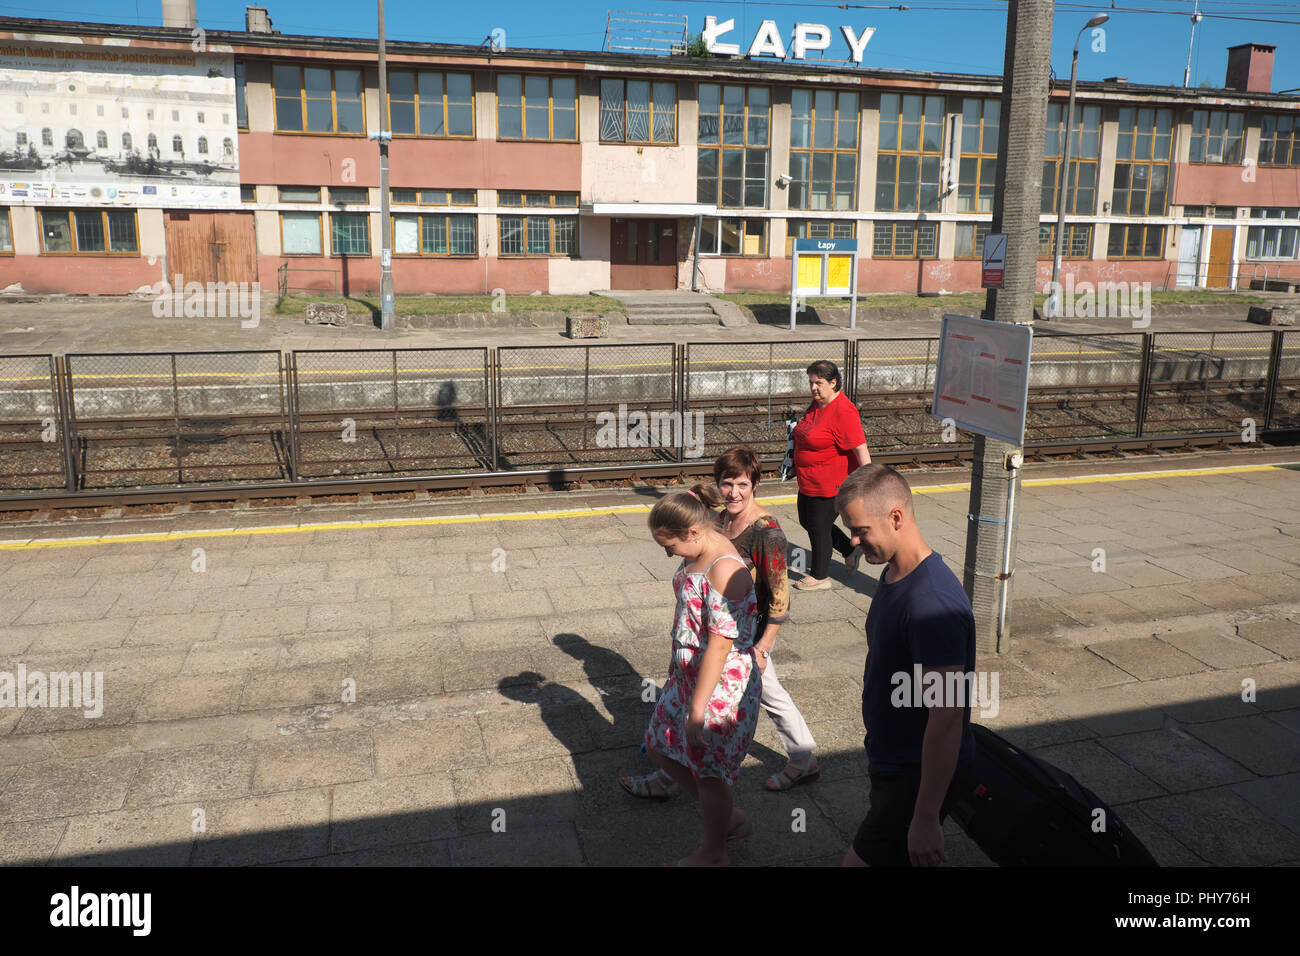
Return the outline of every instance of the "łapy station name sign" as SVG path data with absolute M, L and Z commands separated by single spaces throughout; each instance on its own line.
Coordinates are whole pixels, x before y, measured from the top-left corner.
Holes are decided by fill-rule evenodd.
M 744 56 L 754 57 L 767 54 L 784 60 L 789 56 L 795 59 L 805 59 L 808 52 L 826 50 L 830 45 L 832 33 L 826 25 L 814 23 L 798 23 L 794 25 L 789 51 L 775 20 L 763 20 L 759 26 Z M 715 16 L 706 16 L 702 36 L 707 50 L 713 54 L 727 56 L 742 56 L 741 47 L 735 43 L 720 42 L 720 37 L 734 30 L 734 18 L 719 23 Z M 844 25 L 839 28 L 849 48 L 851 60 L 860 65 L 867 44 L 875 32 L 875 28 L 867 27 L 859 34 L 851 26 Z

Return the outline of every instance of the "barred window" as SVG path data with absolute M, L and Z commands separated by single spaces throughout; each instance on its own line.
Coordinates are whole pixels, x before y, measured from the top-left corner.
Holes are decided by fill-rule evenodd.
M 957 203 L 957 212 L 992 212 L 996 178 L 1000 114 L 1000 100 L 965 98 L 962 102 L 962 128 Z
M 1246 257 L 1252 259 L 1294 259 L 1300 256 L 1300 226 L 1250 226 L 1247 231 Z M 1251 218 L 1300 220 L 1300 208 L 1288 207 L 1253 207 L 1251 211 Z
M 856 222 L 849 220 L 833 220 L 818 219 L 814 220 L 787 220 L 786 257 L 792 256 L 794 240 L 798 238 L 851 239 L 856 236 Z
M 396 135 L 473 138 L 474 134 L 474 94 L 471 74 L 396 70 L 388 74 L 388 94 L 391 131 Z
M 601 83 L 600 116 L 600 138 L 602 142 L 653 143 L 668 144 L 676 142 L 677 91 L 675 83 L 638 80 L 603 79 Z
M 1192 126 L 1189 147 L 1189 162 L 1194 163 L 1241 164 L 1244 139 L 1244 114 L 1237 112 L 1194 110 L 1192 114 Z
M 359 134 L 365 132 L 363 72 L 359 69 L 335 69 L 276 63 L 272 68 L 276 130 Z
M 909 222 L 875 221 L 873 233 L 873 258 L 934 258 L 937 254 L 937 240 L 938 224 L 934 222 Z
M 1076 104 L 1071 131 L 1069 178 L 1065 204 L 1067 214 L 1095 215 L 1100 145 L 1100 107 Z M 1060 189 L 1061 158 L 1065 150 L 1065 107 L 1060 104 L 1049 104 L 1044 149 L 1044 159 L 1040 211 L 1048 214 L 1057 213 L 1057 200 Z
M 364 213 L 334 213 L 330 215 L 331 225 L 331 248 L 334 255 L 345 255 L 370 256 L 369 223 L 369 215 Z
M 700 84 L 698 97 L 699 105 L 697 167 L 697 201 L 727 207 L 766 207 L 768 177 L 770 129 L 770 91 L 765 87 L 722 86 L 717 84 Z
M 701 223 L 702 227 L 699 243 L 700 255 L 724 255 L 765 256 L 767 251 L 767 219 L 734 219 L 704 218 Z
M 473 215 L 457 214 L 400 214 L 392 216 L 394 253 L 400 255 L 465 256 L 476 255 L 475 227 L 477 218 Z
M 939 208 L 944 106 L 942 96 L 903 95 L 887 93 L 881 95 L 880 118 L 880 142 L 877 155 L 877 177 L 875 209 L 882 211 L 918 211 L 937 212 Z
M 578 256 L 577 227 L 577 216 L 544 216 L 498 216 L 499 254 L 503 256 Z
M 1259 165 L 1288 166 L 1300 165 L 1300 125 L 1292 114 L 1263 114 L 1261 118 L 1261 127 L 1259 153 Z
M 97 253 L 130 255 L 138 253 L 137 226 L 135 211 L 83 210 L 62 210 L 42 209 L 41 213 L 42 253 Z
M 576 80 L 572 78 L 514 74 L 501 74 L 497 80 L 498 126 L 498 139 L 509 139 L 569 141 L 577 140 L 577 105 Z
M 792 92 L 791 121 L 790 188 L 789 205 L 791 209 L 848 210 L 857 208 L 856 194 L 859 100 L 856 93 L 821 90 L 815 91 L 797 89 Z
M 1163 248 L 1165 227 L 1153 225 L 1129 225 L 1112 223 L 1109 228 L 1109 234 L 1107 256 L 1112 259 L 1123 258 L 1135 258 L 1158 259 L 1163 257 Z
M 956 223 L 956 242 L 954 254 L 954 258 L 964 259 L 969 258 L 982 258 L 984 240 L 991 232 L 992 222 L 976 222 L 972 223 Z
M 1063 258 L 1091 258 L 1093 225 L 1089 224 L 1066 223 L 1062 253 Z M 1040 223 L 1038 238 L 1038 258 L 1047 259 L 1055 259 L 1055 224 Z

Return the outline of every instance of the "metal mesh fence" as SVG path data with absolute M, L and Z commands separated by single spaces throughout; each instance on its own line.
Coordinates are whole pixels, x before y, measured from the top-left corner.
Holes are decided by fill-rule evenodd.
M 50 355 L 20 355 L 16 356 L 0 356 L 0 490 L 7 492 L 38 491 L 66 487 L 63 423 L 58 399 L 55 359 Z
M 680 447 L 692 452 L 695 446 L 694 419 L 685 420 L 678 407 L 678 364 L 673 343 L 636 345 L 594 345 L 527 348 L 505 347 L 498 350 L 497 380 L 499 469 L 509 470 L 539 467 L 677 461 Z
M 1240 432 L 1244 419 L 1254 419 L 1261 428 L 1264 420 L 1271 338 L 1270 331 L 1255 332 L 1199 333 L 1157 333 L 1153 337 L 1145 433 Z
M 1127 437 L 1136 435 L 1137 404 L 1143 353 L 1143 334 L 1137 333 L 1086 335 L 1049 333 L 1035 335 L 1032 341 L 1029 402 L 1026 417 L 1026 442 L 1042 442 Z
M 1277 385 L 1272 413 L 1271 426 L 1276 429 L 1300 428 L 1300 331 L 1287 331 L 1282 334 L 1282 343 L 1277 374 Z
M 901 338 L 897 339 L 861 339 L 856 342 L 855 396 L 869 449 L 887 451 L 942 445 L 943 426 L 930 415 L 939 342 L 938 338 Z
M 298 475 L 304 478 L 335 477 L 437 471 L 445 472 L 491 470 L 491 447 L 487 349 L 392 349 L 345 351 L 296 351 L 290 356 L 296 421 Z
M 715 457 L 729 448 L 742 445 L 752 449 L 761 457 L 783 457 L 787 441 L 785 421 L 788 415 L 801 416 L 811 402 L 806 369 L 816 361 L 832 361 L 839 369 L 847 387 L 851 359 L 850 344 L 846 339 L 803 342 L 691 343 L 686 346 L 685 379 L 685 405 L 703 439 L 694 443 L 700 457 Z
M 69 427 L 78 486 L 84 488 L 288 478 L 288 426 L 278 351 L 239 351 L 133 354 L 75 354 L 64 358 L 71 413 Z

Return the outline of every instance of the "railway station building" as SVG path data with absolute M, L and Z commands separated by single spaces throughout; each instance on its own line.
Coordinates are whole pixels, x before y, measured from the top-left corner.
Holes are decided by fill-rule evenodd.
M 788 291 L 794 237 L 858 238 L 861 250 L 860 291 L 941 293 L 980 289 L 981 240 L 990 230 L 1000 122 L 1000 77 L 877 69 L 852 63 L 768 57 L 631 54 L 397 42 L 388 44 L 388 103 L 379 102 L 376 40 L 282 35 L 262 8 L 249 8 L 243 32 L 0 18 L 0 286 L 40 293 L 121 294 L 156 289 L 163 282 L 260 282 L 262 289 L 373 293 L 380 277 L 379 148 L 368 134 L 390 128 L 393 273 L 398 293 L 586 293 L 594 290 L 681 288 L 711 292 Z M 1137 85 L 1120 78 L 1079 83 L 1066 218 L 1064 273 L 1075 281 L 1150 281 L 1153 287 L 1237 288 L 1265 278 L 1300 281 L 1300 96 L 1271 93 L 1274 46 L 1252 42 L 1230 49 L 1223 89 Z M 1067 86 L 1058 82 L 1050 92 L 1043 175 L 1039 286 L 1050 276 Z

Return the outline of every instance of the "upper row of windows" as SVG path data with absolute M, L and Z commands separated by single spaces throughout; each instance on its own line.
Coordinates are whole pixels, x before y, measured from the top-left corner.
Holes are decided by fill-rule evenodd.
M 365 132 L 364 81 L 361 69 L 275 64 L 272 69 L 276 131 L 361 134 Z M 388 75 L 389 122 L 394 135 L 457 138 L 476 136 L 473 79 L 469 73 L 391 70 Z M 497 75 L 497 138 L 542 141 L 577 141 L 577 79 L 530 74 Z M 676 144 L 679 100 L 675 81 L 607 79 L 601 80 L 599 137 L 604 142 Z M 767 145 L 771 95 L 767 88 L 701 84 L 698 91 L 700 145 Z M 858 95 L 850 92 L 795 90 L 792 95 L 792 148 L 856 148 Z M 943 137 L 944 97 L 883 95 L 881 103 L 881 150 L 939 152 Z M 1216 110 L 1192 110 L 1189 162 L 1240 164 L 1244 145 L 1244 113 Z M 1289 114 L 1261 114 L 1260 165 L 1300 166 L 1300 120 Z M 1125 115 L 1154 113 L 1162 122 L 1172 111 L 1121 107 L 1121 149 L 1129 148 L 1133 159 L 1168 159 L 1172 127 L 1130 121 L 1125 129 Z M 963 152 L 997 156 L 998 100 L 983 100 L 983 142 L 979 142 L 979 112 L 968 116 L 973 99 L 963 99 Z M 248 128 L 243 64 L 236 64 L 237 116 L 240 128 Z M 1078 146 L 1085 157 L 1099 140 L 1099 123 L 1083 124 Z M 1080 106 L 1080 112 L 1099 120 L 1100 108 Z M 1048 154 L 1060 155 L 1059 144 L 1048 143 Z M 1132 140 L 1135 128 L 1148 138 Z

